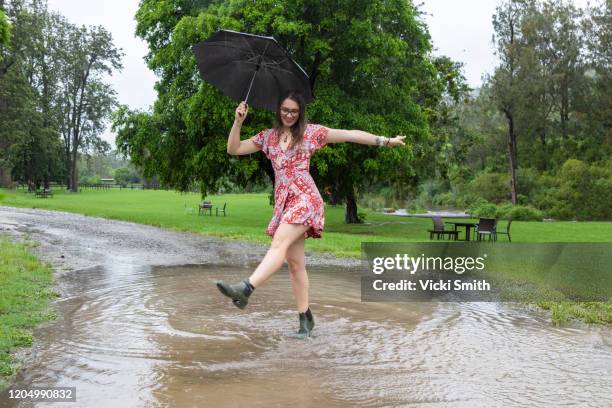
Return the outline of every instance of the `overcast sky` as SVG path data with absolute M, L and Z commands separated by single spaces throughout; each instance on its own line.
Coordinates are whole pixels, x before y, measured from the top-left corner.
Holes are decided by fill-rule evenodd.
M 124 50 L 123 71 L 113 74 L 111 81 L 118 94 L 119 102 L 133 109 L 147 109 L 155 99 L 154 85 L 155 77 L 145 64 L 143 58 L 147 51 L 147 44 L 134 36 L 135 26 L 134 16 L 138 6 L 138 0 L 107 0 L 103 1 L 81 0 L 48 0 L 49 8 L 59 12 L 68 18 L 71 23 L 89 25 L 102 25 L 112 33 L 116 45 Z M 492 71 L 496 61 L 491 41 L 493 31 L 491 21 L 498 0 L 421 0 L 423 4 L 420 8 L 427 13 L 426 21 L 429 28 L 436 54 L 447 55 L 452 59 L 464 63 L 464 73 L 470 86 L 475 87 L 480 84 L 482 75 Z M 114 146 L 114 136 L 109 130 L 102 137 Z M 574 0 L 574 4 L 583 7 L 587 4 L 587 0 Z

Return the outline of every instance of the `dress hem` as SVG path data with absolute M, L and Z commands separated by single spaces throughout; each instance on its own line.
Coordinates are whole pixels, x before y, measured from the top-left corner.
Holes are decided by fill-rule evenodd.
M 280 222 L 279 225 L 283 223 L 288 224 L 305 225 L 309 225 L 310 227 L 304 234 L 306 238 L 321 239 L 323 230 L 324 229 L 315 227 L 310 220 L 309 220 L 304 223 L 294 223 Z M 276 226 L 273 230 L 269 229 L 266 229 L 266 234 L 271 237 L 273 237 L 275 233 L 279 226 Z

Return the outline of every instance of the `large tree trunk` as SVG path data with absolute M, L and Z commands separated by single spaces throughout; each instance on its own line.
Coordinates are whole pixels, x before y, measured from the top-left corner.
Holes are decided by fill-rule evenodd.
M 511 198 L 513 206 L 517 204 L 517 182 L 516 177 L 517 159 L 516 136 L 514 130 L 514 119 L 512 114 L 507 111 L 506 115 L 508 122 L 508 150 L 510 170 L 511 179 L 510 182 Z
M 564 79 L 561 85 L 561 89 L 560 120 L 562 135 L 564 139 L 568 137 L 569 105 L 569 92 L 566 78 Z
M 6 168 L 2 169 L 1 167 L 0 170 L 0 186 L 4 186 L 10 188 L 12 187 L 12 179 L 10 171 L 10 169 Z
M 71 153 L 70 174 L 70 191 L 74 193 L 78 192 L 78 182 L 77 159 L 77 151 L 76 144 L 73 144 L 74 147 Z
M 345 223 L 349 224 L 360 223 L 358 216 L 357 209 L 357 205 L 354 193 L 353 187 L 351 187 L 349 193 L 346 198 L 345 217 Z

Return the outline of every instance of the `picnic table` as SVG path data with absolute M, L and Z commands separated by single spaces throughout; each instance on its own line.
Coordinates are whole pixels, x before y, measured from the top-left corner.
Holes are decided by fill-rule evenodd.
M 203 201 L 203 202 L 199 204 L 199 208 L 198 212 L 199 216 L 203 211 L 204 213 L 204 215 L 207 211 L 211 214 L 209 215 L 212 216 L 212 212 L 213 204 L 209 201 Z
M 456 232 L 458 227 L 464 227 L 465 229 L 465 241 L 470 241 L 470 233 L 472 228 L 476 227 L 479 224 L 474 222 L 459 221 L 455 221 L 451 222 L 446 222 L 454 225 L 454 229 Z

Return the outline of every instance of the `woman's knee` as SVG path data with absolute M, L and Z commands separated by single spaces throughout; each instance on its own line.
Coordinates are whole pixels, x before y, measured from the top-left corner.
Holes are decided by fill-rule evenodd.
M 293 268 L 290 264 L 289 268 L 290 276 L 292 280 L 296 282 L 302 286 L 304 286 L 308 287 L 309 283 L 307 273 L 305 268 L 303 265 L 299 266 L 294 266 Z
M 305 264 L 303 258 L 299 257 L 288 257 L 286 258 L 289 270 L 291 274 L 297 274 L 304 270 L 305 270 Z
M 308 226 L 281 223 L 277 229 L 274 235 L 272 240 L 271 247 L 275 249 L 282 249 L 286 251 L 296 240 L 303 236 Z

